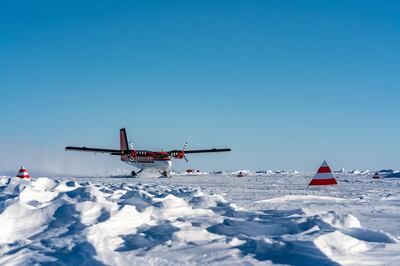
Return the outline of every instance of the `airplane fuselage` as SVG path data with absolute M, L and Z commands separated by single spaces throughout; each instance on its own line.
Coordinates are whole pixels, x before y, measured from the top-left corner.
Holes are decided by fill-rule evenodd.
M 144 151 L 140 150 L 131 153 L 130 155 L 125 155 L 121 156 L 121 160 L 135 168 L 142 170 L 147 169 L 152 169 L 160 171 L 166 171 L 172 166 L 172 162 L 167 152 L 160 152 Z

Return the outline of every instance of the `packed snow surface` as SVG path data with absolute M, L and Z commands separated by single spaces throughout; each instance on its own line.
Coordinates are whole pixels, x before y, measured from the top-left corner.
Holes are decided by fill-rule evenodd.
M 51 178 L 34 178 L 30 181 L 5 176 L 0 178 L 0 265 L 6 265 L 187 265 L 268 265 L 277 264 L 300 265 L 400 265 L 400 179 L 394 178 L 372 180 L 372 174 L 368 172 L 336 173 L 339 186 L 306 188 L 312 175 L 297 172 L 247 171 L 245 177 L 236 177 L 236 173 L 229 173 L 189 175 L 179 174 L 169 178 Z

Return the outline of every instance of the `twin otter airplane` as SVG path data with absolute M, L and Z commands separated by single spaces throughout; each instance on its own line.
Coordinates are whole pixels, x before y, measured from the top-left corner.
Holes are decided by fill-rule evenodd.
M 218 149 L 194 150 L 186 150 L 186 142 L 181 150 L 163 151 L 158 151 L 136 150 L 130 145 L 128 147 L 128 142 L 125 128 L 120 129 L 120 150 L 95 148 L 79 147 L 66 147 L 65 150 L 69 150 L 100 153 L 107 153 L 111 155 L 115 155 L 120 156 L 122 161 L 131 165 L 140 170 L 136 172 L 132 170 L 132 176 L 135 176 L 144 170 L 154 170 L 159 172 L 166 177 L 168 176 L 168 169 L 172 166 L 171 158 L 180 159 L 184 159 L 188 161 L 185 154 L 204 153 L 221 152 L 227 152 L 232 150 L 230 149 Z

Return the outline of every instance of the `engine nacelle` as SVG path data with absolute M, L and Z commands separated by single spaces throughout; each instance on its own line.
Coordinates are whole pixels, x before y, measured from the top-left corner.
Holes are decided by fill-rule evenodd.
M 184 151 L 179 151 L 176 156 L 175 158 L 179 159 L 183 159 L 185 155 Z

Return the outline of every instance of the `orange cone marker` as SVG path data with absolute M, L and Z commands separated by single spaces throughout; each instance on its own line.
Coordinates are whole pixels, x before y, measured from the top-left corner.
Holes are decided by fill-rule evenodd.
M 30 179 L 30 176 L 28 172 L 24 167 L 25 166 L 22 166 L 17 175 L 17 177 L 24 179 Z
M 309 184 L 309 186 L 329 185 L 337 185 L 337 181 L 336 180 L 332 173 L 332 172 L 326 161 L 324 161 L 321 166 L 318 170 L 316 174 Z

